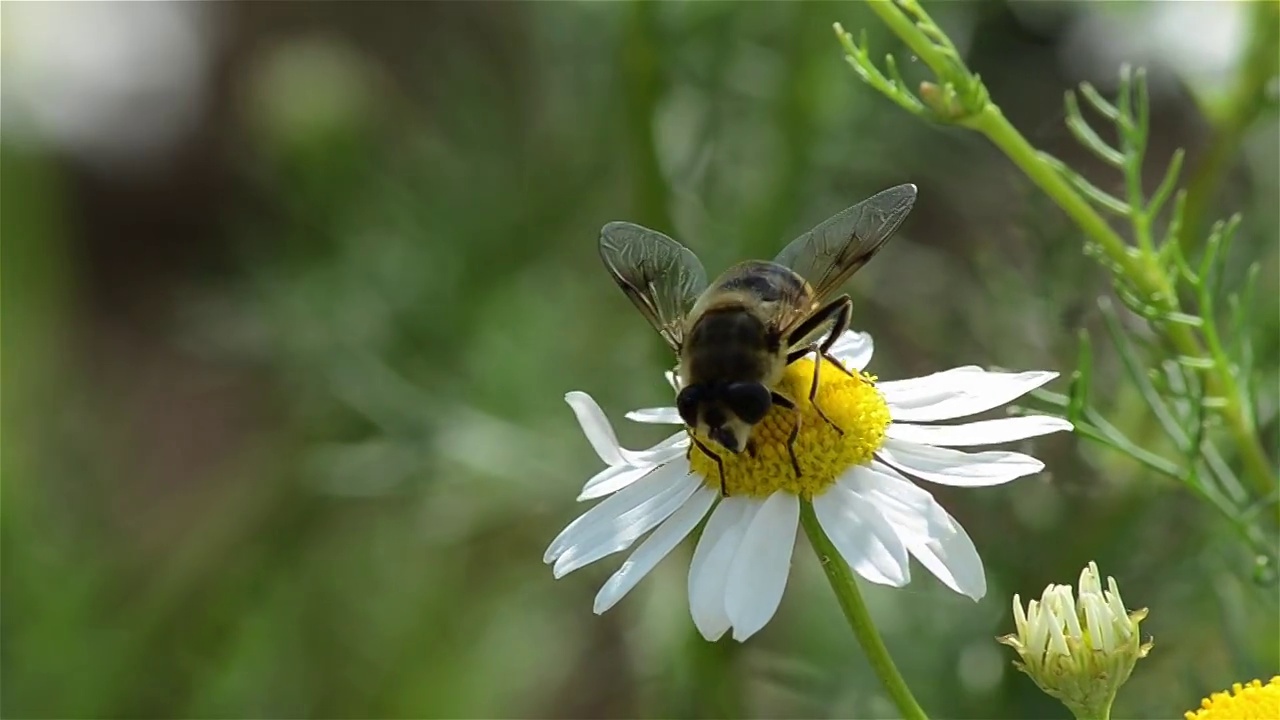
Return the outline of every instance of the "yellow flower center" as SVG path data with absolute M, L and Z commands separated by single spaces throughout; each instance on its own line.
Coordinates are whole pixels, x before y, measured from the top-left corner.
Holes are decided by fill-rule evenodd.
M 1218 692 L 1203 700 L 1199 710 L 1185 713 L 1186 720 L 1273 720 L 1280 717 L 1280 676 L 1274 676 L 1265 687 L 1256 679 L 1245 685 L 1234 683 L 1230 692 Z
M 882 444 L 890 418 L 888 407 L 874 383 L 876 377 L 855 371 L 852 377 L 824 359 L 814 406 L 808 399 L 813 380 L 814 362 L 806 358 L 790 364 L 775 391 L 795 402 L 795 411 L 774 405 L 751 433 L 751 450 L 736 454 L 723 449 L 699 434 L 701 442 L 719 455 L 724 470 L 724 486 L 728 495 L 764 498 L 781 489 L 808 499 L 820 493 L 851 466 L 867 463 Z M 695 446 L 690 452 L 690 464 L 708 486 L 719 490 L 721 481 L 717 462 Z M 798 418 L 801 426 L 791 447 L 801 472 L 796 476 L 787 442 Z

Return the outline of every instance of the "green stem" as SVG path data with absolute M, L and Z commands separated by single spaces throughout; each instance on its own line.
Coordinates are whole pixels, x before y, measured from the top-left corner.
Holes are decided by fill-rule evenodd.
M 836 596 L 845 617 L 878 677 L 905 720 L 927 720 L 927 716 L 916 701 L 888 652 L 872 620 L 858 589 L 854 575 L 818 522 L 811 503 L 802 500 L 801 509 L 801 522 Z
M 1063 176 L 1041 160 L 1038 152 L 1007 120 L 996 105 L 990 103 L 984 111 L 964 122 L 981 133 L 992 142 L 1075 221 L 1146 297 L 1147 301 L 1166 312 L 1182 312 L 1177 296 L 1154 254 L 1132 251 L 1127 244 L 1069 184 Z M 1208 394 L 1222 397 L 1226 403 L 1221 410 L 1229 433 L 1240 454 L 1245 476 L 1257 494 L 1265 498 L 1275 488 L 1275 480 L 1260 439 L 1244 409 L 1238 383 L 1228 364 L 1216 363 L 1204 373 Z M 1163 327 L 1164 334 L 1180 354 L 1191 357 L 1205 357 L 1206 350 L 1201 340 L 1189 326 L 1167 322 Z
M 939 78 L 946 79 L 951 75 L 952 62 L 957 62 L 959 58 L 949 59 L 943 51 L 921 31 L 913 21 L 891 0 L 868 0 L 868 7 L 932 69 Z
M 989 101 L 983 93 L 972 93 L 981 102 L 965 108 L 972 114 L 956 119 L 956 123 L 982 133 L 1001 150 L 1082 229 L 1149 304 L 1164 313 L 1182 313 L 1177 292 L 1151 248 L 1132 248 L 1037 150 L 1005 118 L 997 105 Z M 1229 365 L 1216 362 L 1205 373 L 1205 384 L 1208 394 L 1224 398 L 1222 413 L 1228 431 L 1238 451 L 1247 481 L 1260 498 L 1269 496 L 1276 486 L 1276 478 L 1255 428 L 1245 409 L 1239 385 Z M 953 57 L 921 28 L 921 23 L 933 24 L 912 0 L 868 0 L 869 8 L 934 71 L 938 78 L 957 86 L 977 81 L 957 58 Z M 1179 354 L 1196 358 L 1206 357 L 1205 341 L 1192 328 L 1178 323 L 1161 323 L 1157 326 Z M 920 23 L 912 19 L 904 8 L 921 18 Z M 1256 43 L 1271 48 L 1269 40 Z
M 1041 159 L 1038 151 L 1010 123 L 995 104 L 989 104 L 982 112 L 966 120 L 965 124 L 983 134 L 1011 160 L 1077 224 L 1127 276 L 1141 279 L 1139 286 L 1150 295 L 1169 295 L 1162 274 L 1148 276 L 1137 255 L 1130 253 L 1127 244 L 1094 209 L 1089 203 L 1074 190 L 1062 174 Z
M 1063 702 L 1076 720 L 1110 720 L 1111 708 L 1115 697 L 1111 697 L 1102 708 L 1091 708 L 1079 707 L 1069 703 Z

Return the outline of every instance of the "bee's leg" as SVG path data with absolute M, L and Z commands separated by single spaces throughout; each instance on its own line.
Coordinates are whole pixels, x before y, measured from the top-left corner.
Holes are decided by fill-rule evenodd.
M 835 307 L 835 318 L 830 331 L 826 339 L 819 348 L 819 355 L 840 369 L 852 378 L 854 375 L 841 361 L 830 354 L 831 349 L 841 336 L 849 327 L 851 321 L 852 303 L 848 296 L 843 296 L 830 305 Z
M 844 431 L 829 418 L 817 403 L 816 396 L 819 385 L 819 377 L 822 359 L 826 354 L 816 344 L 808 349 L 819 355 L 818 359 L 814 362 L 813 373 L 809 395 L 810 404 L 823 420 L 835 430 L 839 435 L 843 435 Z
M 825 331 L 827 338 L 821 345 L 818 351 L 821 356 L 834 364 L 847 374 L 853 376 L 851 372 L 829 353 L 830 349 L 848 327 L 851 319 L 852 301 L 845 295 L 837 298 L 816 310 L 787 334 L 786 341 L 790 349 L 787 356 L 787 363 L 790 364 L 814 351 Z
M 692 441 L 689 451 L 690 458 L 694 444 L 703 453 L 712 459 L 716 464 L 718 471 L 720 483 L 721 497 L 728 497 L 723 462 L 722 458 L 716 453 L 711 450 L 694 435 L 690 432 L 690 437 Z
M 794 449 L 794 445 L 801 427 L 802 417 L 794 402 L 775 391 L 771 391 L 771 397 L 773 404 L 792 411 L 795 419 L 793 427 L 788 438 L 787 447 L 790 460 L 796 477 L 801 477 L 802 473 Z

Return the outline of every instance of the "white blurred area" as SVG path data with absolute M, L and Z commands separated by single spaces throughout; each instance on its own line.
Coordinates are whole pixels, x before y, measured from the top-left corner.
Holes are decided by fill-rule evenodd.
M 1087 3 L 1088 10 L 1077 15 L 1062 47 L 1062 64 L 1070 76 L 1085 78 L 1115 77 L 1120 64 L 1167 69 L 1185 83 L 1202 107 L 1211 108 L 1230 88 L 1247 43 L 1250 3 L 1222 1 L 1195 2 Z M 1161 92 L 1161 78 L 1170 79 L 1164 73 L 1151 74 L 1152 92 Z M 1014 12 L 1034 12 L 1035 3 L 1010 3 Z
M 3 5 L 3 35 L 0 39 L 0 132 L 7 143 L 46 145 L 103 171 L 123 172 L 152 170 L 164 162 L 173 146 L 189 134 L 200 119 L 209 81 L 210 57 L 215 4 L 176 2 L 96 2 L 92 3 L 8 2 Z

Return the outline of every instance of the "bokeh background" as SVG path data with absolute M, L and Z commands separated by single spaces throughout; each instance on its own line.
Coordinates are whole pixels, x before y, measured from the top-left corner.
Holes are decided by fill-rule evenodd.
M 583 508 L 572 499 L 599 464 L 561 398 L 570 389 L 590 391 L 617 420 L 625 445 L 651 444 L 661 431 L 620 420 L 625 409 L 669 403 L 666 349 L 603 273 L 594 246 L 602 223 L 622 218 L 665 230 L 694 248 L 714 272 L 745 256 L 770 256 L 795 234 L 885 186 L 914 181 L 921 199 L 897 239 L 851 283 L 858 326 L 877 338 L 872 371 L 889 380 L 969 363 L 1031 369 L 1073 370 L 1079 328 L 1098 328 L 1095 300 L 1110 287 L 1066 219 L 977 134 L 921 123 L 859 83 L 842 60 L 830 23 L 867 29 L 876 52 L 897 51 L 909 78 L 925 75 L 861 6 L 845 3 L 5 3 L 2 8 L 3 525 L 2 707 L 7 717 L 887 717 L 893 714 L 802 540 L 780 616 L 747 645 L 698 640 L 684 598 L 686 545 L 605 617 L 591 614 L 591 596 L 621 559 L 615 556 L 556 582 L 540 558 L 551 537 Z M 1090 559 L 1119 580 L 1130 607 L 1150 606 L 1155 649 L 1120 696 L 1116 717 L 1177 717 L 1210 691 L 1280 670 L 1276 584 L 1210 509 L 1129 459 L 1065 434 L 1028 443 L 1049 472 L 980 492 L 930 487 L 970 532 L 986 561 L 991 591 L 979 604 L 953 594 L 918 567 L 907 589 L 864 589 L 891 652 L 934 717 L 1066 717 L 1009 664 L 1013 654 L 992 639 L 1011 630 L 1010 596 L 1073 580 Z M 932 10 L 1027 138 L 1113 189 L 1119 182 L 1074 143 L 1062 124 L 1062 91 L 1085 79 L 1110 92 L 1121 61 L 1144 65 L 1152 75 L 1152 183 L 1175 147 L 1186 147 L 1194 171 L 1223 131 L 1204 112 L 1231 92 L 1260 14 L 1234 3 L 938 3 Z M 1274 82 L 1213 172 L 1212 214 L 1246 213 L 1227 272 L 1262 261 L 1257 364 L 1267 447 L 1275 448 L 1278 145 Z M 1102 341 L 1096 380 L 1108 417 L 1136 438 L 1158 434 Z

